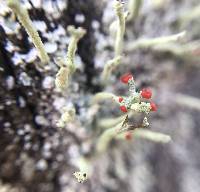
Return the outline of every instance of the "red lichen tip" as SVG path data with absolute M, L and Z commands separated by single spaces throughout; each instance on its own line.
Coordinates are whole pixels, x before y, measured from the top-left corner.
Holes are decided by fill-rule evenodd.
M 133 79 L 133 75 L 131 73 L 127 73 L 123 75 L 120 77 L 121 82 L 127 84 L 130 79 Z
M 146 99 L 150 99 L 152 97 L 152 93 L 151 89 L 147 88 L 143 88 L 141 91 L 141 96 Z
M 120 110 L 125 113 L 127 112 L 127 108 L 124 106 L 120 106 Z
M 157 111 L 157 106 L 154 102 L 150 102 L 151 110 L 152 111 Z
M 120 103 L 124 100 L 122 97 L 119 97 L 118 100 Z
M 126 132 L 125 135 L 125 139 L 128 140 L 132 140 L 132 133 L 129 131 L 130 132 Z

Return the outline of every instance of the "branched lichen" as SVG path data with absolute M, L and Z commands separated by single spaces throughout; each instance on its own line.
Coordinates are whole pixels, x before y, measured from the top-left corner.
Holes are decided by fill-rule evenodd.
M 156 104 L 149 100 L 152 96 L 151 90 L 147 88 L 137 92 L 134 77 L 129 73 L 122 76 L 121 78 L 121 82 L 128 85 L 129 96 L 117 96 L 111 93 L 102 92 L 95 95 L 90 103 L 94 105 L 99 102 L 110 99 L 119 105 L 119 109 L 126 114 L 115 119 L 99 120 L 97 124 L 98 127 L 104 127 L 97 134 L 99 139 L 93 140 L 94 148 L 93 156 L 96 157 L 104 152 L 108 149 L 110 142 L 114 139 L 120 139 L 131 140 L 133 136 L 148 139 L 153 141 L 166 143 L 171 140 L 170 136 L 164 134 L 146 130 L 150 124 L 149 124 L 147 116 L 151 111 L 157 111 L 157 107 Z M 77 49 L 77 45 L 80 39 L 85 35 L 86 31 L 80 27 L 76 29 L 74 26 L 69 26 L 67 29 L 71 37 L 68 47 L 66 59 L 63 59 L 56 61 L 60 68 L 56 75 L 55 84 L 57 88 L 63 91 L 68 87 L 70 77 L 71 77 L 76 70 L 76 66 L 74 62 L 75 53 Z M 115 10 L 117 17 L 117 21 L 115 21 L 113 26 L 116 30 L 114 49 L 114 58 L 106 63 L 101 77 L 104 83 L 106 82 L 112 72 L 122 61 L 125 27 L 125 25 L 127 14 L 124 10 L 124 5 L 122 0 L 115 0 Z M 26 30 L 38 50 L 41 61 L 46 63 L 50 60 L 45 50 L 41 40 L 37 32 L 34 28 L 26 10 L 20 5 L 19 0 L 8 0 L 8 5 L 17 16 L 19 20 Z M 138 48 L 144 48 L 166 43 L 177 41 L 185 35 L 185 32 L 167 37 L 163 37 L 152 39 L 140 39 L 129 46 L 129 50 L 134 50 Z M 85 182 L 91 173 L 91 158 L 86 159 L 84 156 L 76 164 L 79 170 L 73 173 L 79 183 Z M 61 116 L 57 123 L 58 127 L 64 128 L 66 124 L 75 120 L 75 110 L 73 106 L 72 108 L 64 108 Z M 133 3 L 132 5 L 129 20 L 137 17 L 142 0 L 129 1 Z M 144 119 L 138 124 L 129 123 L 129 119 L 135 113 L 142 113 Z M 94 115 L 99 110 L 99 105 L 95 105 L 94 110 L 90 108 L 92 113 L 90 114 L 93 120 Z M 89 109 L 87 115 L 90 111 Z
M 130 95 L 126 97 L 118 97 L 113 94 L 104 92 L 96 94 L 93 99 L 94 101 L 99 102 L 103 100 L 111 99 L 115 101 L 120 106 L 120 110 L 126 114 L 126 116 L 122 116 L 116 119 L 109 119 L 104 122 L 100 121 L 98 125 L 107 129 L 103 131 L 97 142 L 96 147 L 97 154 L 104 152 L 108 147 L 111 140 L 115 138 L 120 138 L 119 134 L 120 135 L 126 133 L 124 139 L 130 140 L 132 137 L 132 130 L 135 136 L 135 132 L 141 137 L 146 138 L 152 140 L 163 142 L 167 142 L 169 137 L 169 136 L 164 135 L 152 132 L 139 132 L 135 130 L 146 128 L 150 125 L 146 116 L 152 111 L 156 111 L 157 107 L 154 102 L 143 101 L 146 100 L 151 99 L 152 95 L 152 91 L 148 88 L 144 88 L 138 92 L 136 90 L 135 81 L 132 74 L 128 73 L 124 75 L 120 78 L 123 84 L 128 84 L 129 90 Z M 136 125 L 128 123 L 129 119 L 129 114 L 131 117 L 132 112 L 143 113 L 145 116 L 140 124 L 136 124 Z

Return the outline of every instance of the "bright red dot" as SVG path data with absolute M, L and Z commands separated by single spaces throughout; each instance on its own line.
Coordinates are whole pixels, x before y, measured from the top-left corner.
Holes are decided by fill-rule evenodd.
M 127 112 L 127 108 L 124 106 L 120 106 L 120 110 L 125 113 Z
M 151 110 L 152 111 L 157 111 L 157 106 L 154 102 L 150 102 Z
M 120 98 L 118 99 L 120 103 L 124 100 L 122 97 L 118 97 Z
M 121 82 L 127 84 L 130 79 L 133 79 L 133 75 L 131 73 L 127 73 L 123 75 L 120 77 Z
M 147 88 L 143 88 L 141 91 L 141 96 L 146 99 L 150 99 L 152 97 L 152 93 L 151 89 Z
M 125 139 L 128 140 L 132 140 L 132 136 L 133 136 L 131 132 L 126 132 L 125 135 Z

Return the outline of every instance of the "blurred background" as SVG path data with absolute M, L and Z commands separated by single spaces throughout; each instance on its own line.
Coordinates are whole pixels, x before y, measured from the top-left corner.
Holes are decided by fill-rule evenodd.
M 113 48 L 114 40 L 109 29 L 110 24 L 116 19 L 115 12 L 113 8 L 114 0 L 24 0 L 19 2 L 26 8 L 40 36 L 51 59 L 50 63 L 43 68 L 41 68 L 37 52 L 26 32 L 7 6 L 6 1 L 0 0 L 0 7 L 0 192 L 113 192 L 200 192 L 200 186 L 200 121 L 200 90 L 199 86 L 200 78 L 200 0 L 141 0 L 138 12 L 127 22 L 124 40 L 124 56 L 122 62 L 109 78 L 106 87 L 100 83 L 100 76 L 106 62 L 113 57 Z M 128 88 L 120 83 L 119 76 L 129 71 L 134 75 L 138 89 L 145 87 L 151 87 L 153 91 L 153 99 L 158 106 L 158 111 L 150 115 L 149 121 L 151 130 L 169 134 L 173 141 L 167 144 L 155 143 L 141 139 L 134 138 L 130 141 L 115 141 L 104 154 L 94 159 L 90 164 L 93 170 L 91 178 L 82 184 L 78 183 L 71 173 L 78 169 L 74 160 L 84 155 L 92 155 L 93 147 L 96 140 L 97 125 L 99 120 L 106 117 L 116 118 L 121 114 L 116 105 L 108 101 L 104 102 L 99 110 L 93 116 L 89 111 L 90 107 L 89 102 L 94 94 L 103 91 L 111 92 L 117 95 L 126 94 Z M 54 60 L 59 57 L 65 58 L 70 37 L 66 30 L 67 25 L 81 26 L 86 29 L 87 33 L 79 42 L 75 60 L 77 70 L 71 80 L 68 90 L 63 94 L 55 90 L 54 81 L 58 68 Z M 178 41 L 150 47 L 132 47 L 135 41 L 145 38 L 149 39 L 176 34 L 186 30 L 186 35 Z M 76 108 L 76 122 L 69 124 L 63 129 L 56 128 L 56 121 L 60 118 L 62 106 L 72 106 Z M 125 10 L 131 11 L 130 0 L 124 0 Z

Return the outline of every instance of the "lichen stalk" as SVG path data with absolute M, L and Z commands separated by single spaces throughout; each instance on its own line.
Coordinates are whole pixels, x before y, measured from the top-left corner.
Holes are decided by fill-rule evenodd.
M 144 129 L 137 128 L 137 129 L 132 130 L 132 132 L 134 136 L 134 138 L 141 138 L 149 140 L 154 142 L 163 143 L 168 143 L 172 140 L 170 136 L 166 134 L 161 133 L 148 130 Z M 118 135 L 117 134 L 116 139 L 120 139 L 124 140 L 124 133 L 122 133 Z
M 120 130 L 123 125 L 124 121 L 124 118 L 123 121 L 122 121 L 118 124 L 115 126 L 104 131 L 100 137 L 99 138 L 96 145 L 96 150 L 98 154 L 100 154 L 106 151 L 111 140 L 117 136 L 118 132 L 118 130 Z
M 102 82 L 104 85 L 109 81 L 107 81 L 110 76 L 112 71 L 120 64 L 122 57 L 123 46 L 125 29 L 125 22 L 127 17 L 127 13 L 125 12 L 124 11 L 124 6 L 121 0 L 117 1 L 117 0 L 115 2 L 114 8 L 117 16 L 117 23 L 115 20 L 113 23 L 114 26 L 113 26 L 117 31 L 116 30 L 114 49 L 114 58 L 108 61 L 105 65 L 101 76 Z
M 16 15 L 18 19 L 22 25 L 23 26 L 30 37 L 31 38 L 34 45 L 37 49 L 40 58 L 43 63 L 48 63 L 50 59 L 49 58 L 40 37 L 31 20 L 26 9 L 21 6 L 19 0 L 8 0 L 7 3 L 7 4 L 12 10 Z
M 127 21 L 132 21 L 136 19 L 139 14 L 140 9 L 143 2 L 143 0 L 129 0 L 129 2 L 128 7 L 129 13 Z
M 122 53 L 124 37 L 125 29 L 125 16 L 123 2 L 122 4 L 121 0 L 120 1 L 116 1 L 115 4 L 115 8 L 116 14 L 118 17 L 118 25 L 116 38 L 115 45 L 115 57 L 120 56 Z
M 166 36 L 154 38 L 144 39 L 138 39 L 138 40 L 131 43 L 128 43 L 126 47 L 126 51 L 128 52 L 133 51 L 140 48 L 149 48 L 159 45 L 168 44 L 166 43 L 174 42 L 178 41 L 185 37 L 186 33 L 186 31 L 182 31 L 184 32 L 181 32 L 177 34 Z
M 102 83 L 105 84 L 106 84 L 107 80 L 110 76 L 112 71 L 120 64 L 121 60 L 122 57 L 120 56 L 119 56 L 115 57 L 116 58 L 109 60 L 105 65 L 102 73 L 101 80 L 102 78 Z
M 95 94 L 92 99 L 91 104 L 95 104 L 101 102 L 102 101 L 106 101 L 104 100 L 110 99 L 116 102 L 117 102 L 118 97 L 111 93 L 105 92 L 100 92 L 96 94 Z
M 74 61 L 75 53 L 77 49 L 77 45 L 79 40 L 84 36 L 86 32 L 83 28 L 80 27 L 76 29 L 75 30 L 74 26 L 69 26 L 67 29 L 70 35 L 71 35 L 71 39 L 68 47 L 67 56 L 67 65 L 71 71 L 72 74 L 74 72 L 76 67 L 75 66 Z
M 56 87 L 57 88 L 62 91 L 63 91 L 68 87 L 70 76 L 72 76 L 76 69 L 76 66 L 74 62 L 75 53 L 77 49 L 77 45 L 79 40 L 85 35 L 86 31 L 82 28 L 80 27 L 76 29 L 75 28 L 74 26 L 68 26 L 68 31 L 71 36 L 71 40 L 70 40 L 68 48 L 66 61 L 64 61 L 60 60 L 58 64 L 61 67 L 56 75 L 55 83 Z

